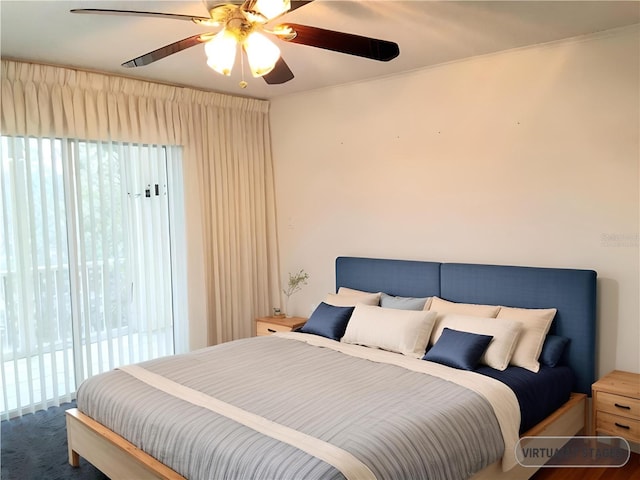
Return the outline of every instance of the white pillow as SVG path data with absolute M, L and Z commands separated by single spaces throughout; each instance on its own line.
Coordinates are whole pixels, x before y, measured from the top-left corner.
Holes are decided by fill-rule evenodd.
M 438 297 L 434 296 L 431 301 L 428 309 L 438 312 L 439 316 L 441 314 L 448 313 L 489 318 L 496 318 L 501 306 L 475 304 L 459 303 L 448 301 Z
M 545 309 L 529 309 L 509 307 L 501 307 L 496 319 L 507 319 L 520 321 L 523 327 L 512 357 L 510 361 L 511 364 L 527 369 L 533 372 L 538 372 L 540 367 L 538 359 L 542 350 L 543 344 L 557 310 L 555 308 Z
M 522 329 L 522 323 L 514 320 L 504 319 L 497 321 L 493 318 L 486 318 L 454 314 L 446 314 L 439 318 L 433 329 L 430 342 L 434 343 L 437 341 L 445 327 L 456 330 L 494 336 L 487 349 L 481 358 L 479 362 L 499 370 L 506 369 L 511 359 L 520 333 Z
M 441 320 L 446 314 L 454 314 L 486 318 L 495 318 L 500 310 L 500 306 L 476 304 L 460 303 L 448 301 L 434 295 L 429 305 L 429 310 L 437 312 L 436 322 L 433 329 L 430 341 L 430 345 L 434 344 L 437 339 L 434 335 L 437 329 L 439 336 L 445 326 L 438 327 Z
M 373 294 L 381 295 L 380 294 L 379 292 L 369 292 L 353 289 L 346 287 L 340 287 L 338 290 L 337 294 L 339 295 L 358 296 L 367 296 Z
M 372 305 L 377 306 L 379 303 L 380 295 L 379 293 L 362 295 L 349 295 L 333 294 L 329 293 L 325 299 L 324 302 L 330 305 L 346 307 L 353 306 L 360 303 L 367 305 Z
M 427 345 L 436 315 L 436 312 L 390 309 L 358 304 L 354 310 L 341 341 L 345 343 L 356 344 L 372 347 L 399 353 L 416 358 L 422 358 L 425 354 Z

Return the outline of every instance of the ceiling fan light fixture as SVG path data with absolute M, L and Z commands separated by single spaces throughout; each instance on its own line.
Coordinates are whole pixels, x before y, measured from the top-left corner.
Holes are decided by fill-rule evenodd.
M 210 40 L 205 45 L 205 51 L 207 58 L 207 65 L 215 71 L 226 76 L 230 76 L 236 58 L 237 44 L 237 39 L 232 33 L 225 28 L 218 33 Z
M 272 71 L 280 57 L 280 50 L 275 44 L 264 35 L 254 30 L 243 42 L 243 47 L 247 55 L 249 66 L 254 77 L 260 77 L 265 75 Z

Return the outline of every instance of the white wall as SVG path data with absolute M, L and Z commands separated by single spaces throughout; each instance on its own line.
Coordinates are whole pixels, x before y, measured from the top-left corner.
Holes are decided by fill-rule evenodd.
M 282 277 L 303 267 L 311 276 L 309 285 L 293 297 L 294 313 L 304 315 L 334 287 L 334 259 L 340 255 L 595 269 L 599 276 L 599 372 L 599 376 L 615 368 L 640 372 L 639 249 L 639 87 L 640 30 L 637 26 L 586 37 L 466 60 L 369 82 L 336 87 L 277 99 L 271 103 L 271 122 L 276 173 L 279 240 Z

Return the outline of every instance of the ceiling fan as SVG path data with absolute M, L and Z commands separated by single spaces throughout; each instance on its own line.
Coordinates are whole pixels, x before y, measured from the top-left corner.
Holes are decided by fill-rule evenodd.
M 246 0 L 240 4 L 227 3 L 214 6 L 209 10 L 209 17 L 157 12 L 99 9 L 72 9 L 71 13 L 129 15 L 184 20 L 190 21 L 203 26 L 217 28 L 217 31 L 198 34 L 167 45 L 122 63 L 123 67 L 137 67 L 144 66 L 196 45 L 204 44 L 208 64 L 214 71 L 229 76 L 236 60 L 238 45 L 245 52 L 253 77 L 263 77 L 267 84 L 280 84 L 293 80 L 294 74 L 281 56 L 279 48 L 269 37 L 292 43 L 296 43 L 380 61 L 389 61 L 399 55 L 399 46 L 394 42 L 292 23 L 283 23 L 270 28 L 267 24 L 289 12 L 313 1 L 269 0 Z M 244 88 L 247 84 L 243 79 L 239 86 Z

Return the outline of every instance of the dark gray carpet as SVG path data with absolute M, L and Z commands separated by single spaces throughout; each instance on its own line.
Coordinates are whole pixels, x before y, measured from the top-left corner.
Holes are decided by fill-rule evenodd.
M 79 469 L 69 466 L 68 459 L 64 410 L 75 407 L 75 403 L 66 403 L 59 407 L 54 407 L 18 418 L 1 422 L 1 456 L 0 460 L 2 480 L 104 480 L 108 478 L 82 458 Z

